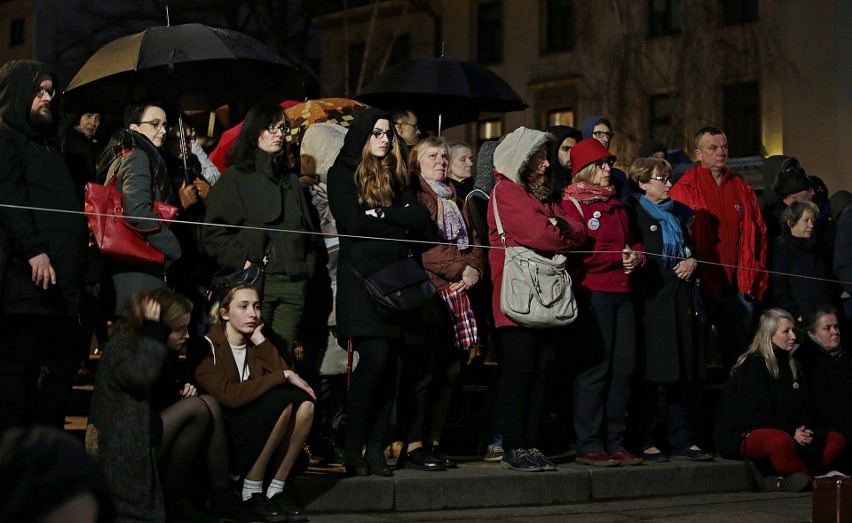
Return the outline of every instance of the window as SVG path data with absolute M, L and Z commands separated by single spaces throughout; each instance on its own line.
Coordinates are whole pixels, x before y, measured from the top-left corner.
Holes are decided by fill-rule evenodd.
M 478 129 L 477 140 L 478 146 L 481 146 L 485 141 L 499 139 L 503 133 L 503 128 L 502 121 L 498 118 L 493 119 L 481 120 L 478 123 Z
M 649 25 L 648 34 L 653 37 L 680 34 L 682 31 L 682 0 L 649 0 Z
M 760 106 L 759 99 L 759 84 L 755 82 L 744 83 L 729 85 L 724 88 L 724 127 L 729 145 L 730 157 L 736 157 L 758 155 L 762 153 Z
M 548 127 L 557 125 L 574 126 L 574 111 L 570 107 L 565 109 L 560 109 L 548 111 L 547 116 L 547 125 Z
M 545 0 L 542 12 L 542 42 L 541 48 L 542 52 L 556 52 L 574 49 L 576 35 L 574 13 L 574 0 Z
M 502 7 L 500 1 L 491 1 L 478 4 L 477 10 L 477 61 L 481 63 L 498 63 L 502 61 L 503 30 L 502 29 Z
M 11 20 L 10 27 L 10 47 L 16 46 L 24 43 L 25 39 L 25 19 L 21 18 Z
M 759 0 L 722 0 L 723 22 L 724 25 L 733 25 L 754 22 L 758 21 L 759 17 Z
M 660 141 L 668 145 L 673 143 L 674 137 L 678 135 L 673 125 L 673 117 L 675 113 L 675 108 L 678 100 L 677 95 L 665 94 L 654 95 L 649 98 L 649 139 Z

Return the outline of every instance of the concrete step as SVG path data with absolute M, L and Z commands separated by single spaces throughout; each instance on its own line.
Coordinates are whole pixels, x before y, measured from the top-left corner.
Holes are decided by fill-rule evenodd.
M 499 464 L 476 461 L 461 463 L 457 469 L 440 472 L 428 472 L 405 470 L 395 471 L 394 477 L 345 477 L 339 466 L 322 473 L 315 468 L 291 483 L 308 513 L 338 512 L 429 511 L 494 507 L 571 504 L 593 501 L 716 493 L 739 492 L 748 490 L 742 462 L 719 459 L 708 463 L 678 462 L 646 464 L 630 467 L 596 468 L 571 463 L 561 464 L 556 472 L 523 473 L 501 468 Z

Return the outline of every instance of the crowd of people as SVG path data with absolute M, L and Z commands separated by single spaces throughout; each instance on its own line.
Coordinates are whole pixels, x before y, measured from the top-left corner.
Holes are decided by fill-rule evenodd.
M 723 130 L 706 126 L 694 135 L 695 164 L 669 163 L 667 147 L 649 142 L 626 170 L 616 168 L 611 120 L 590 116 L 580 130 L 562 125 L 539 130 L 522 127 L 477 147 L 421 133 L 414 110 L 363 109 L 345 128 L 330 123 L 310 126 L 296 152 L 287 143 L 288 122 L 282 106 L 262 102 L 249 109 L 221 174 L 186 124 L 171 127 L 167 106 L 151 100 L 128 103 L 121 128 L 102 146 L 100 113 L 67 114 L 67 129 L 58 140 L 55 77 L 39 62 L 13 61 L 0 68 L 0 196 L 2 337 L 0 348 L 0 428 L 9 435 L 3 446 L 27 441 L 14 427 L 40 424 L 62 428 L 74 377 L 96 337 L 101 352 L 85 439 L 86 449 L 101 466 L 106 487 L 85 498 L 122 520 L 300 521 L 306 518 L 289 482 L 304 468 L 304 450 L 354 476 L 393 476 L 386 449 L 396 439 L 403 441 L 395 467 L 432 472 L 458 466 L 441 441 L 463 363 L 485 354 L 498 363 L 483 414 L 485 459 L 517 472 L 553 471 L 558 465 L 542 451 L 541 418 L 553 368 L 565 373 L 558 382 L 570 406 L 564 420 L 576 437 L 576 463 L 597 468 L 676 460 L 708 461 L 719 455 L 746 460 L 760 489 L 800 491 L 819 473 L 851 464 L 844 445 L 852 433 L 852 365 L 839 340 L 852 314 L 852 197 L 844 190 L 828 199 L 823 185 L 790 156 L 768 158 L 763 168 L 767 184 L 760 196 L 728 167 L 728 140 Z M 502 275 L 512 247 L 526 248 L 564 268 L 571 282 L 575 320 L 566 326 L 528 325 L 506 310 L 505 301 L 533 300 Z M 88 247 L 83 201 L 86 183 L 113 184 L 122 195 L 128 220 L 164 258 L 162 266 L 113 260 Z M 410 278 L 413 266 L 432 290 L 417 305 L 392 309 L 376 298 L 374 276 L 390 267 L 408 267 L 397 278 Z M 715 444 L 697 432 L 711 339 L 728 378 L 715 426 Z M 260 279 L 209 292 L 212 277 L 260 268 Z M 176 223 L 154 225 L 156 200 L 178 207 Z M 190 494 L 197 478 L 207 485 L 205 502 Z

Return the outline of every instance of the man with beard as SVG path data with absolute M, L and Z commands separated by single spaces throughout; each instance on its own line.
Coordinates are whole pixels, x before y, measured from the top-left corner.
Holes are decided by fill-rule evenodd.
M 0 430 L 10 426 L 35 423 L 49 424 L 62 428 L 73 377 L 80 363 L 76 348 L 82 276 L 88 234 L 81 201 L 62 155 L 55 143 L 53 103 L 55 94 L 55 77 L 39 61 L 9 61 L 0 70 L 0 228 L 0 269 L 3 273 L 0 288 L 0 397 Z

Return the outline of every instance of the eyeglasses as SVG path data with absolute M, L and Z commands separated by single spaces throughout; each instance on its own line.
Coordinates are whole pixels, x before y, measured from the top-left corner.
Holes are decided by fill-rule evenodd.
M 394 133 L 393 130 L 382 131 L 378 129 L 374 129 L 371 133 L 375 139 L 380 139 L 383 135 L 387 137 L 389 141 L 393 141 L 394 137 Z
M 650 179 L 659 181 L 660 182 L 665 185 L 667 184 L 671 184 L 673 183 L 670 177 L 658 176 L 651 176 Z
M 52 98 L 55 97 L 56 92 L 55 88 L 50 88 L 40 87 L 35 89 L 35 97 L 38 98 L 45 97 L 43 96 L 48 95 Z
M 614 132 L 608 131 L 592 131 L 592 136 L 596 138 L 601 138 L 606 137 L 610 139 L 614 136 Z
M 286 134 L 288 127 L 286 124 L 277 125 L 273 124 L 271 124 L 266 127 L 266 131 L 270 133 L 271 134 L 275 134 L 276 131 L 280 131 L 282 134 Z
M 408 125 L 412 127 L 416 130 L 419 130 L 419 128 L 418 124 L 412 124 L 407 122 L 399 121 L 400 122 L 396 122 L 396 124 L 401 125 Z
M 603 169 L 605 165 L 611 168 L 614 164 L 615 162 L 616 161 L 611 158 L 607 158 L 596 161 L 595 164 L 599 169 Z
M 156 120 L 150 121 L 142 121 L 138 122 L 139 125 L 144 124 L 150 125 L 158 130 L 163 129 L 168 133 L 171 129 L 167 122 Z

